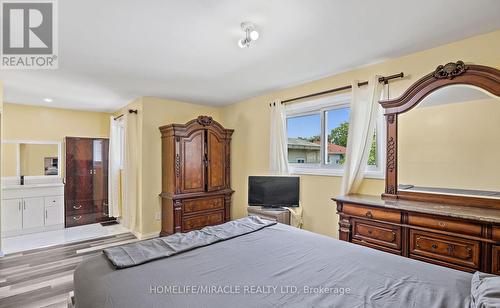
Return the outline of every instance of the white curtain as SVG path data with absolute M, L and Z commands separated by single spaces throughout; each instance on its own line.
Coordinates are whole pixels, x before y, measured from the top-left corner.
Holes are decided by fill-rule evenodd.
M 271 104 L 270 121 L 270 141 L 269 164 L 269 168 L 270 174 L 279 175 L 285 175 L 289 174 L 289 170 L 287 154 L 287 144 L 286 121 L 286 116 L 284 108 L 280 101 L 276 100 Z
M 276 100 L 271 104 L 270 121 L 270 137 L 269 170 L 272 175 L 289 175 L 287 140 L 286 111 L 280 101 Z M 291 213 L 291 225 L 302 229 L 303 224 L 302 219 L 302 208 L 299 204 L 299 207 L 292 207 L 285 208 Z
M 139 115 L 131 113 L 126 113 L 124 117 L 125 119 L 125 148 L 123 168 L 123 213 L 123 225 L 133 231 L 138 231 L 137 210 L 140 203 L 139 186 L 140 186 L 139 175 L 139 150 L 140 146 L 139 131 Z
M 121 118 L 115 121 L 114 117 L 110 117 L 110 129 L 109 152 L 109 166 L 108 185 L 109 216 L 113 217 L 121 217 L 120 206 L 120 168 L 121 160 L 120 162 L 121 152 L 121 129 L 120 124 Z
M 375 131 L 377 118 L 379 110 L 378 102 L 381 96 L 383 85 L 377 81 L 380 76 L 374 76 L 369 79 L 368 87 L 358 87 L 357 82 L 353 83 L 348 135 L 346 155 L 346 160 L 344 166 L 344 174 L 341 187 L 341 194 L 343 195 L 355 192 L 359 187 L 362 181 L 372 142 L 372 138 Z

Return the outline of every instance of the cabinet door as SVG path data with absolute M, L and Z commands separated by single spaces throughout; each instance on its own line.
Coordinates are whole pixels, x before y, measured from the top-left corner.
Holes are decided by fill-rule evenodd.
M 108 198 L 108 166 L 109 144 L 109 139 L 92 139 L 92 153 L 93 151 L 92 160 L 92 200 L 102 200 Z
M 89 138 L 76 138 L 68 137 L 65 139 L 66 153 L 66 167 L 65 172 L 66 176 L 65 193 L 65 198 L 67 201 L 80 200 L 87 200 L 92 199 L 93 193 L 93 155 L 93 139 Z
M 225 140 L 220 137 L 215 133 L 208 130 L 207 133 L 207 141 L 208 147 L 207 151 L 208 157 L 208 165 L 207 176 L 208 174 L 207 189 L 209 191 L 219 190 L 225 188 L 225 170 L 226 166 L 225 162 L 226 150 Z
M 16 231 L 22 229 L 22 199 L 6 199 L 8 200 L 3 200 L 2 204 L 1 215 L 1 228 L 3 232 L 8 231 Z
M 56 197 L 45 197 L 45 226 L 56 225 L 65 223 L 64 222 L 63 196 L 58 196 Z
M 177 154 L 180 155 L 179 166 L 175 168 L 180 168 L 180 187 L 181 193 L 201 192 L 205 191 L 205 134 L 205 130 L 200 130 L 195 132 L 188 137 L 180 139 L 179 143 L 180 153 Z
M 34 197 L 32 198 L 23 198 L 23 229 L 40 227 L 44 227 L 44 219 L 45 215 L 44 208 L 44 197 Z

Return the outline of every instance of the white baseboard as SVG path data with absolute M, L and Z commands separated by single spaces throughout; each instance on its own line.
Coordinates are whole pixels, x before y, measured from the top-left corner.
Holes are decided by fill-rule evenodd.
M 136 231 L 130 231 L 140 240 L 144 240 L 159 237 L 160 232 L 155 232 L 144 234 L 141 233 Z

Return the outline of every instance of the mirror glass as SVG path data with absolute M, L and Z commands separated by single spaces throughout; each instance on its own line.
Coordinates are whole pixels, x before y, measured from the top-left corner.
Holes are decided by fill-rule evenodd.
M 60 161 L 59 157 L 60 143 L 56 142 L 48 142 L 44 143 L 35 141 L 31 142 L 5 141 L 2 144 L 2 177 L 37 176 L 59 176 Z
M 58 145 L 54 144 L 28 144 L 22 143 L 20 146 L 20 171 L 21 175 L 28 176 L 58 175 Z
M 479 88 L 465 85 L 455 85 L 442 88 L 430 94 L 412 110 L 398 116 L 398 174 L 399 190 L 404 190 L 496 197 L 500 197 L 500 98 L 492 95 Z

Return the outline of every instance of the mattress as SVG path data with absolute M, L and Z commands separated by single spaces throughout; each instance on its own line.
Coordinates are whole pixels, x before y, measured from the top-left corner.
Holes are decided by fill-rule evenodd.
M 86 260 L 76 269 L 74 279 L 76 308 L 121 307 L 323 307 L 469 307 L 471 274 L 410 259 L 359 246 L 281 224 L 276 224 L 248 234 L 126 269 L 116 269 L 103 254 Z

